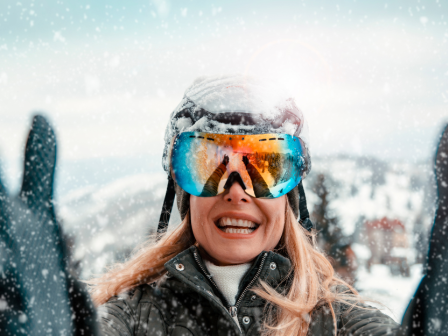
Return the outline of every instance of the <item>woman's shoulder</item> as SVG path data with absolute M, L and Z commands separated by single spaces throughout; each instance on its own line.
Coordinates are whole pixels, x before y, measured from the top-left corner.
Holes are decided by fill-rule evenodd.
M 166 326 L 166 317 L 163 310 L 160 308 L 160 304 L 157 299 L 157 290 L 155 285 L 142 284 L 124 293 L 112 297 L 105 303 L 98 308 L 98 314 L 100 319 L 100 323 L 104 334 L 111 335 L 133 335 L 136 326 L 143 324 L 150 320 L 152 321 L 152 326 L 157 330 L 165 330 Z
M 127 291 L 112 297 L 105 303 L 98 308 L 102 310 L 106 310 L 114 306 L 119 307 L 132 314 L 141 309 L 142 306 L 154 305 L 157 309 L 160 306 L 164 306 L 163 302 L 170 298 L 172 294 L 170 289 L 165 286 L 157 285 L 157 283 L 153 283 L 149 284 L 141 284 Z
M 377 308 L 368 305 L 364 303 L 360 303 L 356 304 L 345 304 L 345 309 L 341 311 L 338 317 L 340 335 L 345 335 L 362 334 L 367 333 L 373 336 L 390 334 L 392 335 L 399 329 L 399 324 L 396 322 L 389 316 L 385 314 Z
M 350 287 L 341 284 L 334 287 L 334 292 L 338 294 L 340 298 L 334 305 L 336 317 L 337 317 L 339 335 L 363 334 L 365 332 L 373 336 L 389 334 L 393 335 L 395 331 L 399 328 L 399 324 L 390 317 L 377 308 L 366 304 L 364 299 Z
M 360 296 L 349 287 L 345 285 L 337 285 L 331 289 L 333 293 L 338 294 L 338 299 L 331 304 L 331 310 L 329 304 L 322 304 L 312 314 L 310 326 L 310 334 L 334 334 L 334 325 L 333 314 L 335 315 L 337 323 L 338 335 L 342 336 L 349 335 L 355 335 L 367 333 L 373 336 L 389 334 L 393 335 L 395 331 L 399 328 L 399 324 L 382 312 L 377 308 L 365 304 Z
M 152 289 L 153 291 L 154 285 L 152 284 L 142 284 L 127 291 L 111 297 L 107 302 L 100 307 L 110 304 L 125 304 L 130 306 L 130 307 L 138 305 L 145 296 L 151 295 Z
M 112 297 L 104 304 L 99 307 L 99 316 L 102 329 L 104 335 L 140 335 L 135 330 L 151 330 L 151 335 L 154 334 L 166 335 L 169 330 L 173 335 L 178 333 L 184 335 L 201 335 L 200 329 L 199 325 L 193 326 L 189 309 L 193 309 L 199 303 L 204 310 L 209 305 L 206 301 L 202 300 L 187 287 L 173 277 L 166 277 L 158 283 L 140 285 L 122 294 Z

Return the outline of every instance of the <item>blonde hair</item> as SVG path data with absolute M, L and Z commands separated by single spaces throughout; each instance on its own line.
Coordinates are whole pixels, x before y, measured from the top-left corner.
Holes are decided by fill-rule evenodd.
M 284 231 L 281 239 L 276 249 L 277 252 L 289 258 L 292 264 L 286 293 L 280 293 L 266 283 L 261 281 L 259 286 L 251 290 L 267 301 L 266 316 L 264 323 L 263 335 L 275 336 L 298 335 L 305 336 L 308 332 L 312 311 L 327 303 L 332 314 L 336 333 L 336 317 L 332 305 L 334 301 L 345 302 L 359 302 L 359 297 L 356 291 L 343 281 L 336 277 L 332 266 L 326 258 L 315 246 L 314 235 L 309 233 L 298 224 L 289 205 L 287 203 Z M 166 272 L 164 264 L 178 254 L 196 243 L 191 226 L 189 213 L 179 226 L 156 243 L 148 244 L 142 248 L 127 262 L 113 266 L 109 271 L 100 277 L 87 282 L 91 287 L 91 293 L 94 303 L 98 306 L 108 301 L 111 297 L 127 291 L 137 286 L 154 282 L 161 279 Z M 339 283 L 352 291 L 348 293 L 338 293 L 335 288 Z

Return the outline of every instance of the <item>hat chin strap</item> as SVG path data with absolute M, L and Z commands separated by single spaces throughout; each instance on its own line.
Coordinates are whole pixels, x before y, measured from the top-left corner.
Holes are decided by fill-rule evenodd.
M 158 241 L 166 233 L 168 226 L 175 197 L 175 192 L 174 181 L 170 174 L 168 176 L 168 183 L 161 214 L 160 217 L 157 230 L 157 235 L 156 240 Z
M 298 186 L 299 194 L 299 209 L 300 217 L 299 222 L 307 231 L 311 231 L 313 227 L 313 223 L 311 221 L 309 217 L 309 212 L 307 208 L 307 203 L 302 181 L 301 181 Z
M 157 230 L 157 235 L 156 239 L 157 241 L 166 233 L 168 226 L 175 197 L 175 189 L 174 182 L 173 178 L 169 174 L 167 188 Z M 309 212 L 307 206 L 306 198 L 303 186 L 302 181 L 298 184 L 299 196 L 299 209 L 300 217 L 299 222 L 305 229 L 309 231 L 313 228 L 313 224 L 309 218 Z M 240 183 L 241 183 L 235 175 L 232 182 L 238 181 Z

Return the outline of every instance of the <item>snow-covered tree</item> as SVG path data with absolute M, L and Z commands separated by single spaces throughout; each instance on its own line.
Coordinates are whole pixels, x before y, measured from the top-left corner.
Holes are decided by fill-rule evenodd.
M 317 195 L 318 201 L 314 206 L 311 216 L 314 224 L 318 232 L 317 239 L 319 247 L 329 256 L 335 271 L 342 277 L 352 283 L 355 281 L 356 257 L 351 247 L 351 242 L 349 237 L 344 234 L 339 224 L 338 218 L 330 206 L 331 199 L 328 184 L 331 184 L 331 179 L 327 176 L 319 173 L 313 182 L 312 187 L 313 192 Z

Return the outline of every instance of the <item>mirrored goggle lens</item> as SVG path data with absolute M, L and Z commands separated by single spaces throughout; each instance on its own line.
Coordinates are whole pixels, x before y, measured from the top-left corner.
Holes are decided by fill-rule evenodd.
M 305 162 L 303 145 L 299 138 L 285 134 L 231 135 L 193 132 L 185 132 L 178 135 L 173 142 L 171 154 L 171 166 L 173 178 L 180 187 L 188 193 L 196 196 L 207 197 L 215 196 L 223 192 L 235 182 L 240 183 L 246 193 L 253 197 L 262 198 L 274 198 L 279 197 L 287 193 L 299 183 L 303 175 Z

